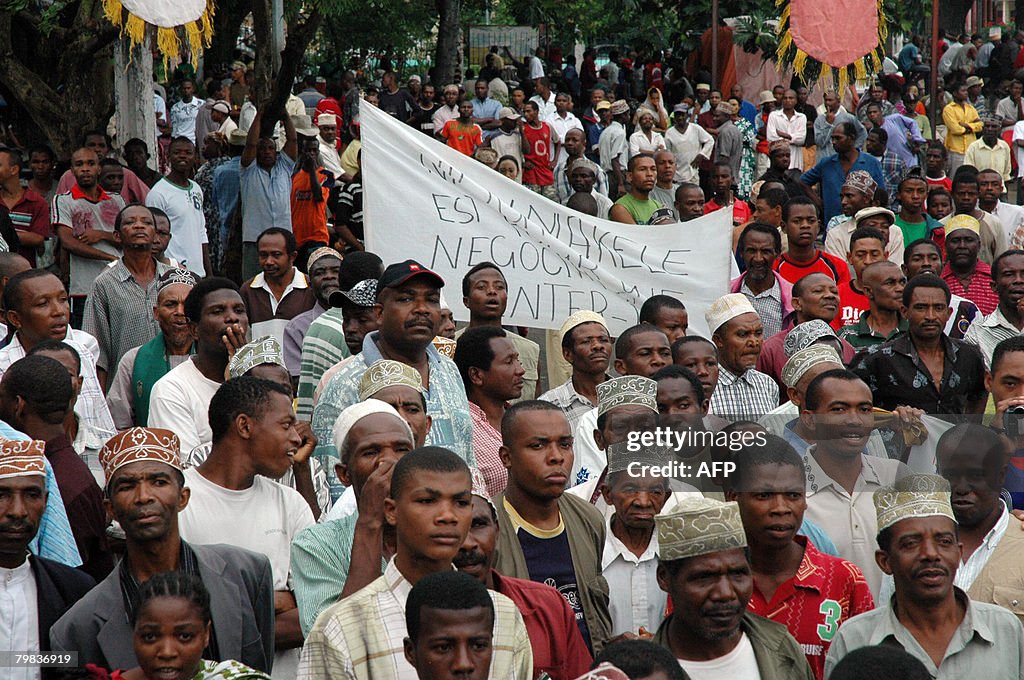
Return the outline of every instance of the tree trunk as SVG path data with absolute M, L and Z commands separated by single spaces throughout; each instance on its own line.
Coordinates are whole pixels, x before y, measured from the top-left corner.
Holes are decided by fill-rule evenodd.
M 204 62 L 207 74 L 212 75 L 211 69 L 221 66 L 227 66 L 232 62 L 240 27 L 245 18 L 251 12 L 251 2 L 221 2 L 214 17 L 214 34 L 210 47 L 204 51 Z
M 273 37 L 273 17 L 271 0 L 252 0 L 252 6 L 253 26 L 255 43 L 257 45 L 252 86 L 255 90 L 257 106 L 261 106 L 270 95 L 274 73 L 274 57 L 272 53 Z
M 67 159 L 80 143 L 84 132 L 93 129 L 105 130 L 113 109 L 112 45 L 118 38 L 118 30 L 103 19 L 101 3 L 83 3 L 78 6 L 70 28 L 56 27 L 47 35 L 41 34 L 39 17 L 25 12 L 0 12 L 0 81 L 12 100 L 26 113 L 25 119 L 31 128 L 21 141 L 27 144 L 33 138 L 43 137 L 61 159 Z
M 323 21 L 323 15 L 315 8 L 302 20 L 294 22 L 289 28 L 284 49 L 281 54 L 281 65 L 278 71 L 266 106 L 267 114 L 262 121 L 262 134 L 272 134 L 273 126 L 283 113 L 285 104 L 290 94 L 298 72 L 304 60 L 305 53 Z
M 439 18 L 437 43 L 435 57 L 435 75 L 438 88 L 453 82 L 458 64 L 458 49 L 460 38 L 460 0 L 436 0 Z

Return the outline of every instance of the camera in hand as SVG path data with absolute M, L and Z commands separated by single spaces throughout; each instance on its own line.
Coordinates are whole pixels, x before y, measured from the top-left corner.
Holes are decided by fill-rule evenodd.
M 1003 417 L 1005 432 L 1011 438 L 1017 438 L 1024 437 L 1024 406 L 1020 405 L 1016 405 L 1008 408 L 1005 412 Z

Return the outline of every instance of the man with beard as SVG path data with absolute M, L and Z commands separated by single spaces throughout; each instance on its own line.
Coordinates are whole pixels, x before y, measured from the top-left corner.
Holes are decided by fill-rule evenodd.
M 594 409 L 597 402 L 597 385 L 609 379 L 608 370 L 611 357 L 612 344 L 604 318 L 595 312 L 583 310 L 568 317 L 559 331 L 560 343 L 563 357 L 573 370 L 569 380 L 541 395 L 539 399 L 553 403 L 562 409 L 574 431 L 585 414 Z
M 864 451 L 874 425 L 872 391 L 856 374 L 844 369 L 835 369 L 819 374 L 807 387 L 800 415 L 801 423 L 810 443 L 804 458 L 807 480 L 807 510 L 805 516 L 825 531 L 838 548 L 839 556 L 856 564 L 866 577 L 873 597 L 877 598 L 883 575 L 875 560 L 872 538 L 877 534 L 872 495 L 911 471 L 898 460 L 865 455 Z
M 380 576 L 382 561 L 391 558 L 394 533 L 384 522 L 383 502 L 390 484 L 395 464 L 404 456 L 416 448 L 416 437 L 406 421 L 391 406 L 376 399 L 367 399 L 346 409 L 339 418 L 334 434 L 335 444 L 343 457 L 334 472 L 347 485 L 346 494 L 336 503 L 323 521 L 299 533 L 291 545 L 291 562 L 294 590 L 302 633 L 306 635 L 321 612 L 344 597 L 354 593 Z M 374 366 L 373 375 L 394 375 L 390 369 Z
M 642 389 L 642 383 L 621 379 L 634 376 L 649 378 L 660 369 L 670 364 L 672 360 L 670 343 L 664 333 L 650 324 L 640 324 L 627 329 L 616 339 L 614 368 L 620 377 L 617 390 L 603 392 L 607 395 L 616 394 L 618 390 L 628 386 L 628 394 Z M 602 388 L 610 381 L 604 381 L 597 387 L 598 407 L 587 412 L 582 416 L 573 431 L 575 439 L 575 455 L 570 486 L 575 486 L 596 478 L 605 467 L 606 459 L 596 438 L 596 432 L 602 428 L 600 421 Z M 658 412 L 652 398 L 648 404 L 651 411 Z M 624 430 L 620 435 L 625 436 Z
M 554 585 L 573 608 L 577 625 L 588 647 L 596 653 L 610 638 L 610 619 L 608 611 L 608 586 L 601 573 L 601 556 L 605 540 L 605 526 L 601 514 L 587 501 L 564 492 L 573 462 L 573 436 L 566 419 L 557 406 L 540 400 L 519 403 L 510 408 L 503 417 L 501 458 L 510 473 L 506 491 L 493 499 L 500 528 L 496 568 L 504 574 Z
M 180 538 L 178 516 L 188 503 L 191 491 L 184 486 L 177 436 L 163 429 L 133 428 L 110 439 L 99 453 L 106 480 L 104 505 L 125 532 L 125 554 L 118 567 L 65 614 L 49 630 L 53 651 L 77 651 L 79 664 L 93 664 L 105 668 L 133 668 L 139 665 L 132 644 L 130 613 L 137 605 L 139 586 L 157 573 L 182 572 L 198 576 L 209 593 L 212 624 L 209 644 L 203 655 L 212 660 L 233 659 L 269 673 L 273 657 L 274 623 L 274 603 L 271 565 L 265 556 L 228 545 L 192 545 Z
M 136 425 L 146 426 L 148 420 L 150 393 L 156 382 L 168 372 L 188 359 L 193 350 L 193 340 L 184 311 L 184 302 L 196 281 L 192 273 L 182 269 L 169 269 L 159 277 L 157 285 L 157 299 L 152 311 L 160 332 L 148 342 L 125 353 L 121 359 L 107 395 L 107 403 L 117 430 L 124 430 Z
M 806 477 L 803 460 L 791 446 L 777 436 L 767 435 L 763 444 L 745 448 L 737 454 L 737 468 L 728 480 L 727 499 L 738 503 L 747 541 L 754 586 L 747 610 L 784 625 L 802 647 L 816 679 L 823 678 L 825 657 L 836 630 L 847 619 L 874 608 L 874 604 L 864 576 L 853 563 L 821 552 L 807 537 L 798 535 L 806 509 Z
M 308 279 L 315 295 L 316 303 L 311 309 L 292 318 L 284 328 L 284 358 L 293 381 L 297 382 L 300 371 L 303 340 L 311 324 L 331 307 L 330 298 L 339 288 L 339 276 L 341 265 L 341 256 L 334 248 L 321 247 L 311 252 L 306 265 Z
M 941 478 L 925 475 L 914 475 L 874 494 L 878 531 L 876 560 L 879 567 L 894 578 L 895 594 L 890 604 L 850 619 L 842 625 L 833 640 L 825 665 L 826 678 L 848 651 L 879 644 L 900 646 L 925 664 L 931 677 L 942 680 L 966 677 L 1017 678 L 1024 670 L 1024 629 L 1013 613 L 996 605 L 971 600 L 954 582 L 963 551 L 950 501 L 950 486 Z
M 984 384 L 984 362 L 978 349 L 961 341 L 950 339 L 943 331 L 949 314 L 950 290 L 942 280 L 930 275 L 919 276 L 907 283 L 902 298 L 908 324 L 907 333 L 860 352 L 851 364 L 851 369 L 871 386 L 876 405 L 888 411 L 905 404 L 954 423 L 966 420 L 979 420 L 989 396 Z
M 159 379 L 152 388 L 148 424 L 168 429 L 177 434 L 184 448 L 189 451 L 202 444 L 210 444 L 212 439 L 208 413 L 211 400 L 225 379 L 230 347 L 232 353 L 246 343 L 249 329 L 246 308 L 234 283 L 227 279 L 214 277 L 205 279 L 192 288 L 184 302 L 184 311 L 191 335 L 195 338 L 195 354 Z
M 755 586 L 745 550 L 747 544 L 738 505 L 707 499 L 691 499 L 681 503 L 674 512 L 656 517 L 659 551 L 658 582 L 672 604 L 672 613 L 659 627 L 653 641 L 670 650 L 690 677 L 724 677 L 758 679 L 812 680 L 814 676 L 800 647 L 783 626 L 746 611 Z
M 875 158 L 857 149 L 858 131 L 855 125 L 849 121 L 840 121 L 835 124 L 831 133 L 832 144 L 835 150 L 835 155 L 820 157 L 814 167 L 802 174 L 800 181 L 809 188 L 820 183 L 821 201 L 823 208 L 823 218 L 829 225 L 833 217 L 843 212 L 840 203 L 840 190 L 850 174 L 858 170 L 866 172 L 877 185 L 884 185 L 884 177 L 881 166 Z
M 981 352 L 987 367 L 991 367 L 992 357 L 996 347 L 1001 341 L 1020 335 L 1024 330 L 1024 250 L 1015 249 L 1006 251 L 997 257 L 991 268 L 992 286 L 999 299 L 998 306 L 989 315 L 972 323 L 964 337 L 964 341 L 977 347 Z
M 610 445 L 625 442 L 631 433 L 655 429 L 657 424 L 658 408 L 656 399 L 657 383 L 647 377 L 628 375 L 608 380 L 598 386 L 598 400 L 596 428 L 590 433 L 595 446 L 579 447 L 580 453 L 574 457 L 572 480 L 568 492 L 594 505 L 605 515 L 610 508 L 601 493 L 601 485 L 605 483 L 608 470 L 607 463 L 607 450 Z M 582 433 L 577 431 L 577 443 Z M 585 419 L 581 426 L 587 424 Z
M 453 562 L 458 570 L 478 580 L 489 590 L 493 590 L 511 599 L 523 616 L 533 653 L 533 672 L 535 676 L 545 672 L 555 680 L 577 678 L 591 666 L 592 657 L 576 623 L 572 608 L 561 594 L 549 585 L 501 574 L 494 567 L 499 534 L 501 530 L 498 524 L 497 512 L 479 478 L 475 476 L 473 488 L 473 513 L 469 532 Z
M 711 304 L 705 314 L 708 326 L 718 352 L 719 366 L 719 380 L 710 403 L 710 412 L 729 419 L 756 420 L 779 405 L 779 388 L 772 378 L 755 369 L 762 348 L 763 338 L 763 325 L 756 311 L 747 297 L 740 293 L 732 293 L 721 297 Z
M 748 298 L 764 324 L 764 336 L 770 338 L 782 330 L 783 321 L 792 311 L 793 286 L 771 269 L 781 250 L 781 236 L 778 229 L 768 224 L 755 222 L 745 226 L 739 237 L 738 250 L 745 267 L 745 272 L 731 282 L 731 292 L 744 294 Z

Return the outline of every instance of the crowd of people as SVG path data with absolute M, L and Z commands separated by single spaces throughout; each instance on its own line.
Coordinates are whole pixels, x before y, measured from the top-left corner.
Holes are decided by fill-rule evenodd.
M 1010 202 L 1017 153 L 1024 151 L 1024 86 L 1007 67 L 1011 50 L 994 32 L 987 44 L 955 46 L 941 121 L 928 121 L 917 95 L 926 70 L 916 37 L 899 54 L 899 66 L 845 108 L 846 93 L 826 92 L 820 109 L 808 103 L 808 88 L 778 86 L 749 103 L 738 85 L 726 97 L 663 55 L 617 55 L 599 68 L 591 48 L 580 63 L 543 49 L 522 61 L 494 47 L 476 77 L 450 85 L 384 71 L 378 88 L 347 72 L 337 84 L 307 78 L 280 112 L 258 107 L 241 60 L 224 80 L 179 79 L 175 103 L 155 92 L 160 140 L 119 139 L 88 133 L 62 176 L 48 148 L 0 148 L 0 189 L 9 219 L 0 220 L 0 301 L 7 331 L 0 353 L 0 631 L 6 678 L 174 679 L 619 678 L 810 680 L 1024 678 L 1024 209 Z M 619 330 L 594 310 L 577 311 L 548 333 L 508 325 L 509 286 L 501 266 L 486 261 L 447 281 L 420 261 L 386 262 L 364 248 L 359 108 L 369 104 L 571 210 L 630 225 L 681 224 L 727 208 L 737 275 L 705 311 L 707 338 L 690 332 L 686 300 L 654 294 L 637 309 L 637 324 Z M 464 325 L 452 319 L 453 285 L 470 314 Z

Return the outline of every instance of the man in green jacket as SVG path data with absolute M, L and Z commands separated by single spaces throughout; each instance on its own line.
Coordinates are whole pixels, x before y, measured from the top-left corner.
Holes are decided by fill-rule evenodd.
M 600 513 L 587 501 L 564 493 L 573 461 L 573 434 L 563 411 L 551 402 L 532 400 L 516 404 L 507 409 L 501 423 L 502 445 L 499 454 L 508 472 L 508 483 L 504 492 L 493 499 L 500 527 L 495 568 L 504 575 L 553 584 L 573 608 L 579 628 L 592 653 L 598 653 L 611 636 L 608 584 L 602 575 L 601 560 L 605 542 L 605 523 Z
M 734 502 L 725 503 L 706 498 L 693 498 L 682 500 L 671 514 L 656 516 L 659 547 L 658 583 L 668 594 L 673 613 L 662 622 L 653 641 L 668 648 L 691 677 L 698 677 L 712 666 L 717 676 L 749 680 L 813 680 L 814 676 L 800 647 L 784 626 L 746 611 L 753 589 L 753 579 L 746 555 L 746 539 L 738 505 Z

